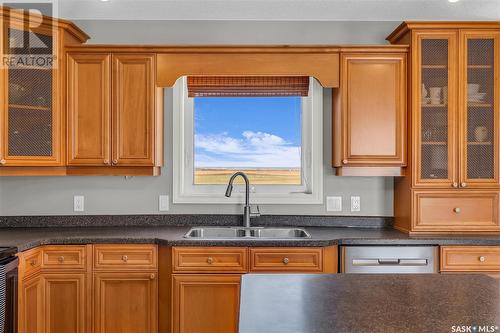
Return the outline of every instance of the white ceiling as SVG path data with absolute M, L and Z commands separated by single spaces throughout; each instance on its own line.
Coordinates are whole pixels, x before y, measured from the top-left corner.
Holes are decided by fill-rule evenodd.
M 58 4 L 58 16 L 66 19 L 133 20 L 264 20 L 277 21 L 282 20 L 319 21 L 390 21 L 413 20 L 500 20 L 500 0 L 460 0 L 455 3 L 451 3 L 447 0 L 110 0 L 106 2 L 99 0 L 56 0 Z

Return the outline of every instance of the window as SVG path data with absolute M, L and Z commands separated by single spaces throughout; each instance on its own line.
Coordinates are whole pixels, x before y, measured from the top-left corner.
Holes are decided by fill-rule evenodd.
M 252 203 L 322 203 L 322 87 L 314 80 L 297 80 L 295 87 L 290 85 L 290 80 L 282 87 L 270 78 L 265 78 L 258 83 L 246 82 L 233 78 L 201 77 L 197 79 L 183 77 L 178 80 L 174 88 L 173 136 L 174 140 L 173 199 L 175 203 L 230 203 L 241 202 L 244 190 L 243 182 L 239 178 L 232 198 L 225 198 L 224 193 L 230 176 L 237 171 L 244 171 L 250 178 Z

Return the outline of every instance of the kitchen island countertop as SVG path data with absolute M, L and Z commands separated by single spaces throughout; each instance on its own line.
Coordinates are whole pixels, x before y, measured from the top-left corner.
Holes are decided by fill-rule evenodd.
M 242 277 L 239 333 L 302 333 L 365 332 L 377 333 L 408 332 L 498 332 L 500 328 L 500 283 L 490 277 L 479 275 L 447 275 L 431 274 L 411 275 L 355 274 L 317 275 L 249 274 Z

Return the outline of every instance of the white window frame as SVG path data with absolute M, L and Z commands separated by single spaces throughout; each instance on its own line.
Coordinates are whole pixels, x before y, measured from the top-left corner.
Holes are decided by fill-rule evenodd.
M 323 87 L 315 80 L 311 78 L 310 83 L 309 97 L 302 97 L 302 160 L 301 165 L 303 185 L 251 185 L 251 202 L 255 204 L 323 204 L 323 129 L 322 125 L 323 111 Z M 233 194 L 230 198 L 224 197 L 226 185 L 194 185 L 194 116 L 193 99 L 188 98 L 187 90 L 186 77 L 178 79 L 173 89 L 173 203 L 225 204 L 241 203 L 244 198 L 244 185 L 235 185 Z

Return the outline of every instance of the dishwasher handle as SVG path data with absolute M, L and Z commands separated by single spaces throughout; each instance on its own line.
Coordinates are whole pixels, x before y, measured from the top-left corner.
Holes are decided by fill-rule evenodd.
M 410 266 L 425 266 L 429 263 L 427 259 L 402 259 L 393 258 L 389 259 L 352 259 L 352 266 L 376 266 L 389 265 Z

